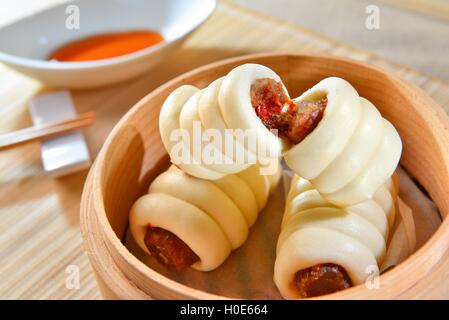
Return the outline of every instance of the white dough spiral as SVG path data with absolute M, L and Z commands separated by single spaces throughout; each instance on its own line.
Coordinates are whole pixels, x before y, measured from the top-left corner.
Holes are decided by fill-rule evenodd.
M 253 64 L 247 64 L 244 71 L 237 68 L 233 70 L 227 75 L 214 81 L 202 90 L 189 85 L 182 86 L 173 91 L 165 101 L 160 112 L 159 123 L 161 137 L 164 145 L 169 154 L 172 161 L 184 171 L 196 177 L 211 180 L 219 179 L 226 175 L 240 172 L 257 162 L 267 166 L 273 163 L 277 164 L 282 151 L 282 141 L 264 127 L 251 107 L 250 94 L 251 84 L 259 78 L 273 78 L 280 82 L 279 76 L 267 67 Z M 177 155 L 179 151 L 178 145 L 175 140 L 180 138 L 173 133 L 182 128 L 188 134 L 186 138 L 182 140 L 185 154 L 188 154 L 187 161 L 181 161 Z M 226 148 L 224 143 L 225 131 L 231 129 L 235 129 L 232 139 L 232 148 Z M 193 150 L 194 142 L 202 141 L 200 149 L 208 151 L 200 153 Z M 206 155 L 214 153 L 220 161 L 207 161 Z M 193 122 L 200 123 L 201 133 L 193 129 Z M 210 135 L 200 134 L 204 132 L 214 134 Z
M 242 245 L 248 236 L 248 230 L 255 222 L 258 214 L 264 207 L 270 194 L 279 181 L 280 171 L 274 177 L 260 176 L 258 166 L 252 166 L 236 175 L 228 175 L 220 179 L 212 181 L 193 177 L 185 173 L 173 165 L 167 171 L 159 175 L 152 183 L 148 193 L 137 199 L 130 212 L 130 231 L 139 246 L 150 255 L 144 241 L 146 231 L 148 226 L 159 227 L 172 232 L 189 246 L 201 259 L 191 267 L 198 270 L 205 271 L 213 270 L 223 263 L 232 250 Z
M 395 213 L 395 204 L 398 188 L 395 178 L 391 179 L 378 190 L 374 198 L 352 206 L 341 208 L 337 208 L 324 199 L 308 180 L 295 176 L 292 181 L 276 249 L 277 253 L 274 270 L 274 281 L 283 297 L 289 299 L 301 298 L 294 284 L 295 274 L 299 271 L 320 264 L 331 263 L 339 265 L 345 269 L 354 285 L 362 283 L 370 276 L 369 270 L 378 272 L 378 267 L 381 263 L 385 255 L 389 229 L 393 225 Z
M 375 106 L 366 99 L 359 97 L 355 89 L 346 81 L 339 78 L 332 77 L 325 79 L 294 100 L 313 100 L 326 96 L 328 101 L 323 117 L 316 128 L 301 142 L 290 149 L 284 155 L 286 163 L 296 174 L 309 180 L 320 193 L 330 202 L 338 206 L 346 206 L 358 203 L 372 198 L 374 194 L 391 176 L 395 170 L 399 161 L 402 150 L 402 142 L 397 132 L 390 122 L 383 118 Z

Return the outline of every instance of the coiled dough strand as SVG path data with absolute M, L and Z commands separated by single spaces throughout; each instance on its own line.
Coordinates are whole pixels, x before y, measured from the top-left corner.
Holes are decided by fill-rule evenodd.
M 205 271 L 213 270 L 223 263 L 233 249 L 237 248 L 243 244 L 247 237 L 249 227 L 253 225 L 259 212 L 265 205 L 272 189 L 278 184 L 280 173 L 276 177 L 260 176 L 258 166 L 252 166 L 237 175 L 228 175 L 221 179 L 211 181 L 190 176 L 172 164 L 167 171 L 161 174 L 152 182 L 148 193 L 139 198 L 132 207 L 130 213 L 130 230 L 137 243 L 145 252 L 149 253 L 144 241 L 146 231 L 148 226 L 159 227 L 172 232 L 187 244 L 201 259 L 191 267 L 198 270 Z
M 385 255 L 389 229 L 394 220 L 397 189 L 396 177 L 387 181 L 376 193 L 375 200 L 367 200 L 358 204 L 341 208 L 335 206 L 327 201 L 314 187 L 311 182 L 298 176 L 294 176 L 292 180 L 277 245 L 277 256 L 275 264 L 274 280 L 284 298 L 300 298 L 293 282 L 296 272 L 318 264 L 329 263 L 338 264 L 346 270 L 352 281 L 356 285 L 364 282 L 373 270 L 378 273 L 378 267 L 382 262 Z

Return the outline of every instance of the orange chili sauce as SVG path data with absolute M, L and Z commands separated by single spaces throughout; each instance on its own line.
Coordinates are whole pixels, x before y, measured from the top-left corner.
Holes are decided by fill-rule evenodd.
M 165 39 L 158 33 L 150 31 L 130 31 L 128 32 L 122 32 L 103 34 L 91 36 L 86 38 L 74 41 L 62 46 L 49 55 L 48 59 L 66 62 L 71 62 L 88 61 L 112 58 L 130 53 L 152 46 L 161 42 Z

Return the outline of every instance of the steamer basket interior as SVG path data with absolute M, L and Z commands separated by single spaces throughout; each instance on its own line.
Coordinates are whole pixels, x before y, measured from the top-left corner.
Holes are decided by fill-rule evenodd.
M 289 54 L 266 54 L 232 59 L 203 67 L 176 78 L 151 93 L 136 105 L 116 126 L 105 144 L 89 177 L 94 193 L 90 196 L 103 233 L 102 237 L 114 261 L 128 279 L 151 298 L 180 298 L 184 297 L 205 298 L 241 297 L 232 290 L 224 290 L 225 294 L 215 295 L 208 288 L 207 280 L 200 280 L 208 275 L 193 275 L 201 283 L 192 289 L 177 282 L 176 277 L 168 278 L 156 266 L 153 271 L 134 257 L 123 245 L 127 233 L 129 209 L 137 198 L 145 193 L 152 180 L 170 164 L 159 135 L 158 122 L 159 110 L 164 100 L 171 91 L 182 84 L 192 84 L 201 88 L 238 65 L 249 62 L 264 64 L 278 73 L 284 81 L 291 95 L 296 96 L 325 77 L 336 76 L 346 79 L 357 89 L 360 95 L 372 101 L 386 118 L 392 122 L 400 134 L 403 142 L 403 152 L 401 164 L 428 193 L 438 208 L 442 217 L 446 217 L 449 210 L 449 177 L 447 144 L 449 140 L 446 128 L 446 117 L 436 104 L 417 88 L 379 69 L 357 62 L 332 57 Z M 361 286 L 328 296 L 333 298 L 370 297 L 386 297 L 400 292 L 418 282 L 419 278 L 406 280 L 414 271 L 430 272 L 430 266 L 426 269 L 415 269 L 416 264 L 429 258 L 433 249 L 449 230 L 444 218 L 443 224 L 432 238 L 408 260 L 381 277 L 384 290 L 372 292 Z M 268 288 L 267 298 L 277 298 L 274 288 Z M 272 219 L 270 223 L 277 224 L 279 219 Z M 239 263 L 235 257 L 230 263 Z M 437 130 L 444 131 L 444 135 L 439 135 Z M 230 254 L 240 256 L 238 252 Z M 257 291 L 261 288 L 250 288 Z M 384 291 L 394 287 L 388 292 Z

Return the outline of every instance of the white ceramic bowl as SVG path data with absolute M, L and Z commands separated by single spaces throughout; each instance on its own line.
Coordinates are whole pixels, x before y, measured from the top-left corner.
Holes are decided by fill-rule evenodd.
M 70 88 L 85 88 L 105 85 L 129 79 L 145 72 L 163 60 L 171 53 L 198 27 L 209 17 L 216 7 L 216 0 L 79 0 L 56 6 L 25 18 L 0 29 L 0 61 L 21 72 L 37 79 L 51 86 Z M 157 30 L 164 38 L 165 42 L 128 54 L 113 58 L 86 62 L 59 62 L 46 60 L 49 54 L 61 46 L 74 40 L 103 33 L 137 30 Z M 73 13 L 71 5 L 75 5 L 79 10 L 79 29 L 67 28 L 66 23 L 67 18 Z

